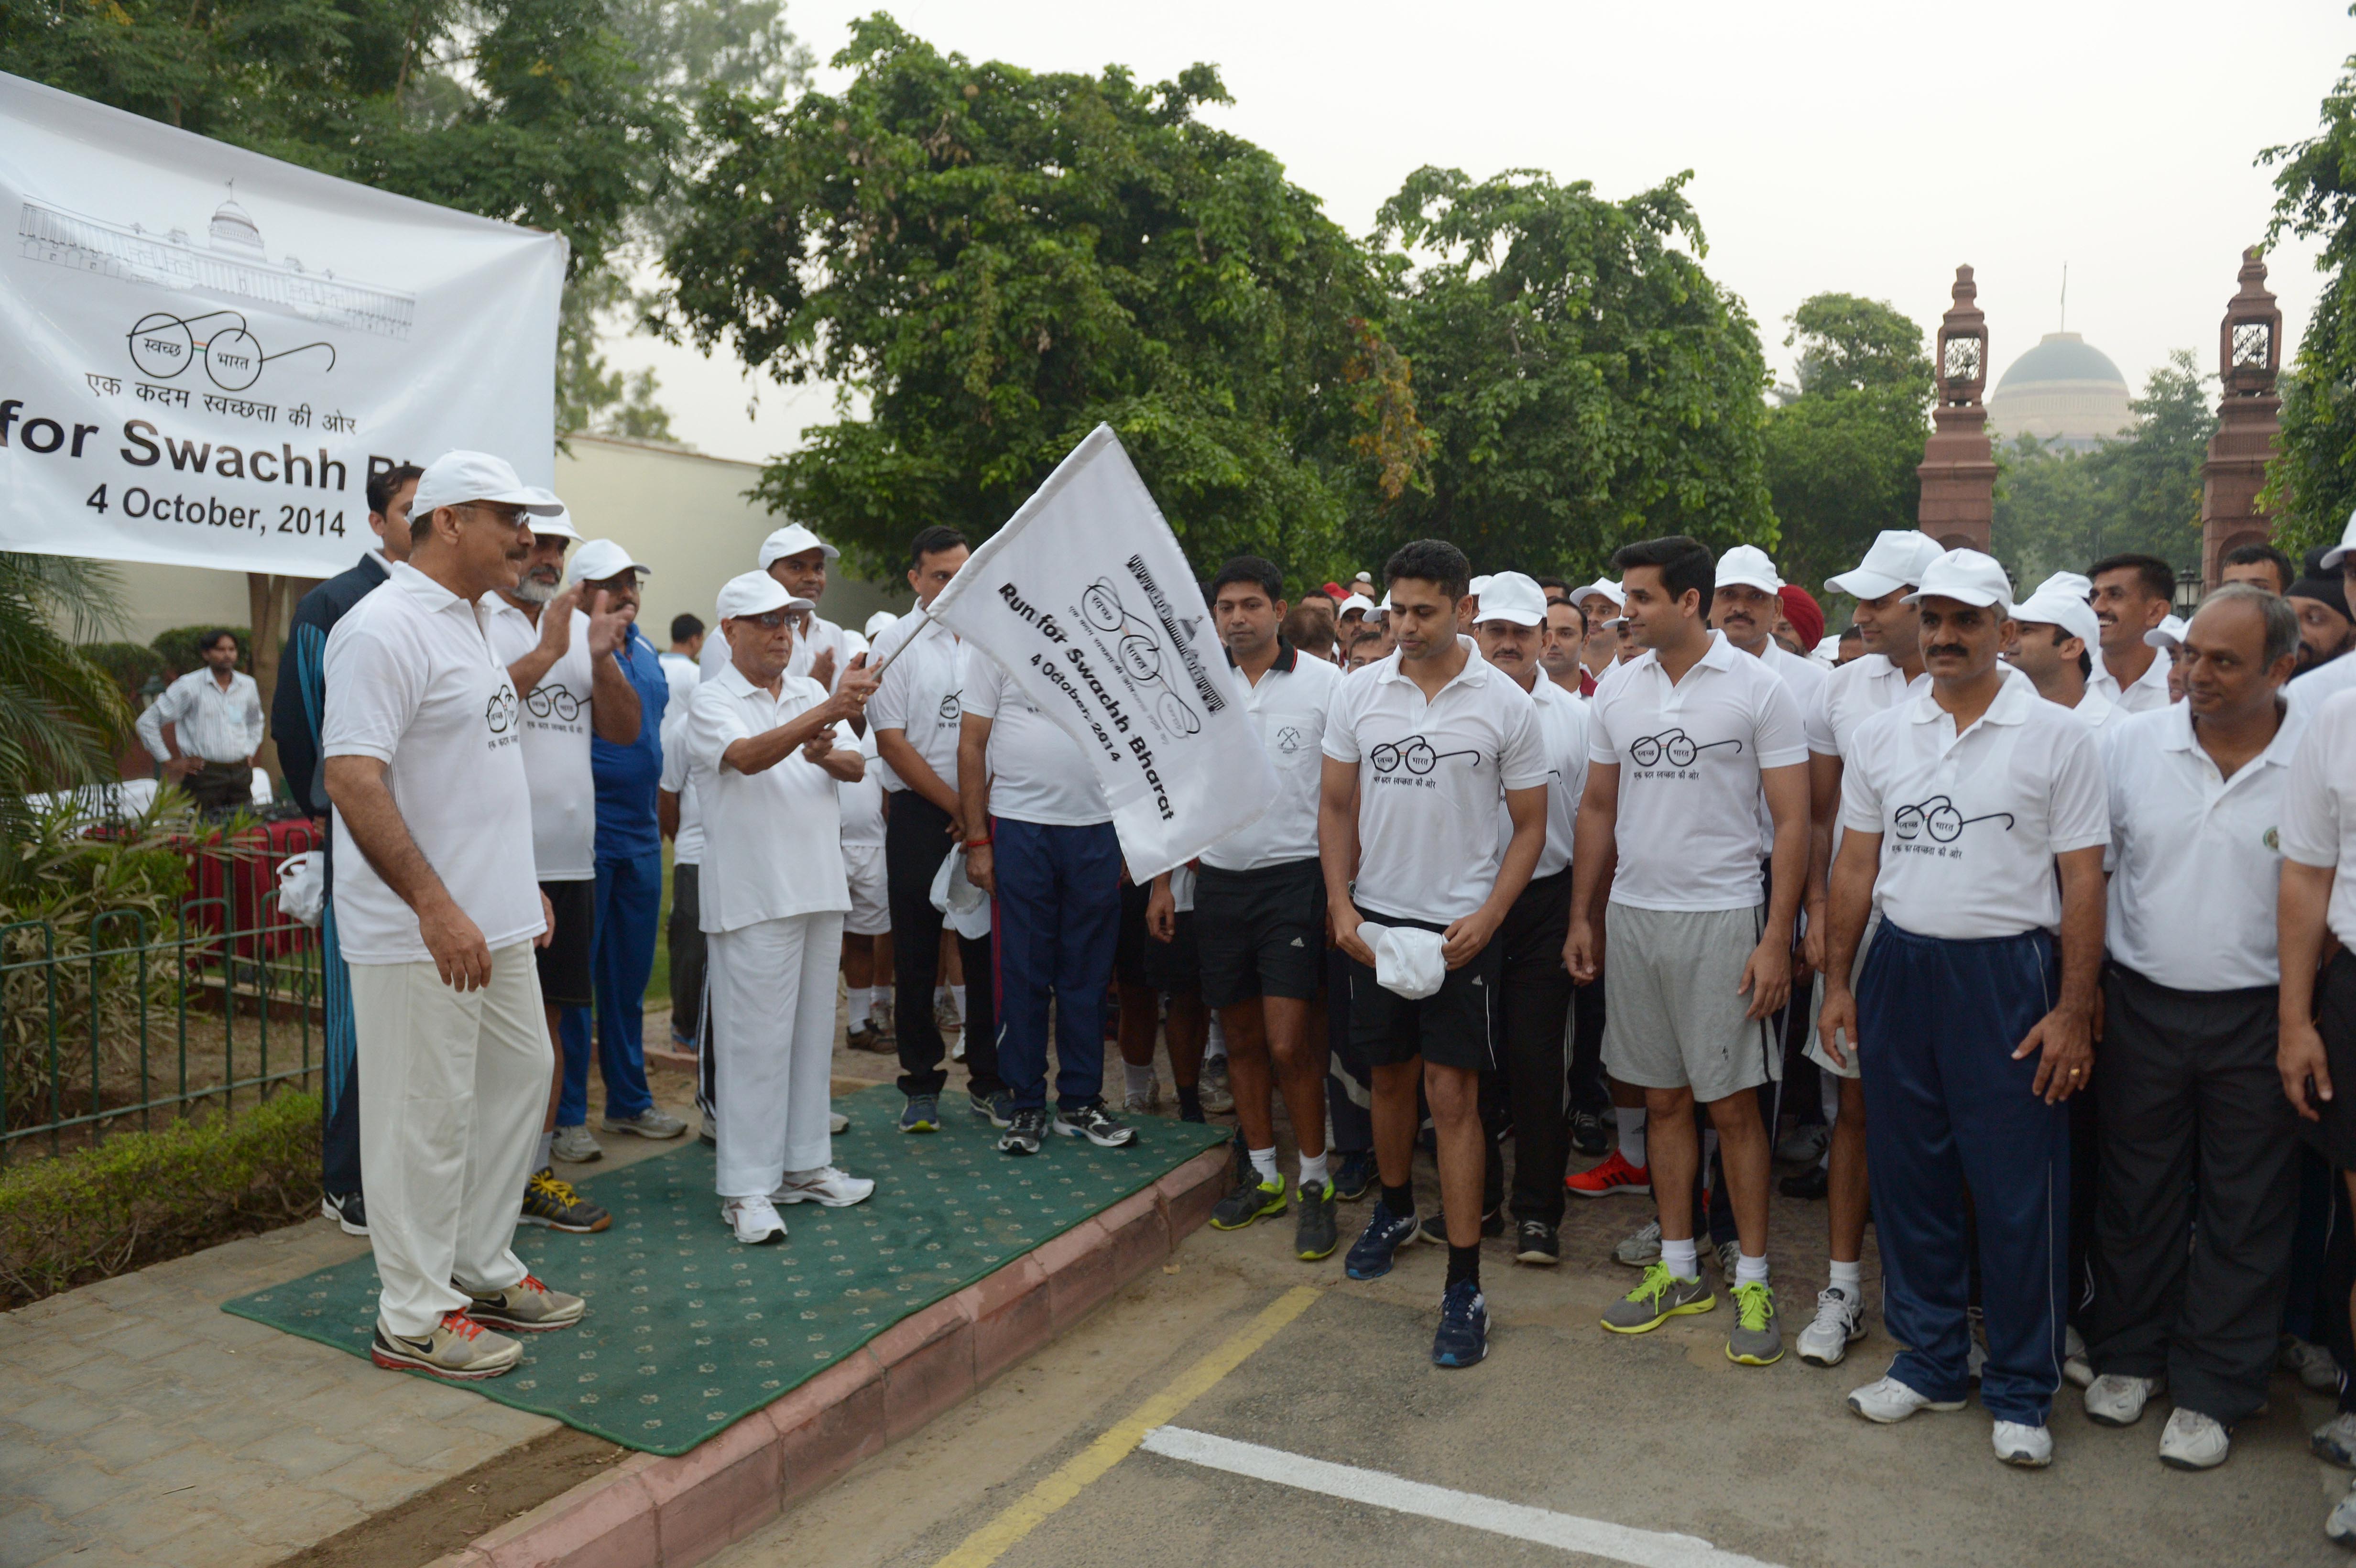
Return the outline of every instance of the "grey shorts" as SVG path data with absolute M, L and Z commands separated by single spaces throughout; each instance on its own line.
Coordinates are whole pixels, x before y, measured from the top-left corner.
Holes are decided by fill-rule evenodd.
M 1781 1076 L 1780 1054 L 1767 1022 L 1745 1018 L 1749 1002 L 1738 990 L 1745 965 L 1760 937 L 1764 906 L 1726 911 L 1654 911 L 1614 901 L 1607 904 L 1603 1064 L 1610 1076 L 1639 1087 L 1690 1087 L 1697 1100 L 1709 1104 Z
M 1815 1027 L 1815 1019 L 1822 1014 L 1822 984 L 1819 976 L 1815 996 L 1815 1005 L 1811 1013 L 1809 1039 L 1804 1049 L 1804 1055 L 1822 1070 L 1842 1078 L 1856 1079 L 1859 1077 L 1858 1060 L 1852 1042 L 1844 1041 L 1844 1054 L 1848 1058 L 1846 1065 L 1837 1063 L 1824 1049 Z M 1882 920 L 1877 906 L 1870 912 L 1853 961 L 1850 980 L 1851 990 L 1854 994 L 1869 952 Z

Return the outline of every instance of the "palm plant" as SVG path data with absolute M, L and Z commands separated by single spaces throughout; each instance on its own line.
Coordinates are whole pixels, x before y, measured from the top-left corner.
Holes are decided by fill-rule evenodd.
M 92 639 L 118 623 L 116 579 L 104 566 L 91 561 L 55 555 L 0 552 L 0 838 L 21 842 L 26 794 L 112 782 L 114 752 L 132 722 L 129 707 L 112 677 L 82 656 L 75 644 Z

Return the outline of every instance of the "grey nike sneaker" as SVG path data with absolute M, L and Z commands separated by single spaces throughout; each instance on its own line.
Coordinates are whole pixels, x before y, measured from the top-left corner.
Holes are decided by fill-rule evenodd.
M 1660 1262 L 1662 1255 L 1662 1235 L 1659 1221 L 1655 1219 L 1646 1222 L 1615 1245 L 1612 1255 L 1615 1262 L 1630 1267 L 1646 1268 Z
M 1716 1296 L 1704 1279 L 1681 1280 L 1675 1277 L 1665 1264 L 1655 1263 L 1647 1267 L 1640 1285 L 1606 1309 L 1601 1325 L 1614 1333 L 1632 1334 L 1649 1332 L 1676 1316 L 1708 1313 L 1716 1307 Z
M 554 1159 L 575 1164 L 595 1161 L 602 1157 L 603 1150 L 590 1135 L 585 1125 L 557 1127 L 552 1141 L 552 1153 Z
M 631 1133 L 656 1141 L 668 1140 L 680 1136 L 686 1129 L 686 1122 L 663 1111 L 659 1107 L 651 1105 L 636 1116 L 623 1119 L 607 1113 L 602 1120 L 603 1130 L 611 1133 Z
M 1768 1366 L 1782 1359 L 1783 1349 L 1772 1286 L 1761 1281 L 1734 1285 L 1732 1291 L 1737 1311 L 1737 1324 L 1729 1335 L 1726 1349 L 1728 1359 L 1741 1365 Z

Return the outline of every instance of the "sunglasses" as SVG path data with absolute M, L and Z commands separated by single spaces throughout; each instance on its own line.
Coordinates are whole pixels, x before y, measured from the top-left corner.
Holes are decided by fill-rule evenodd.
M 762 613 L 735 618 L 765 630 L 773 631 L 787 625 L 791 613 L 781 609 Z

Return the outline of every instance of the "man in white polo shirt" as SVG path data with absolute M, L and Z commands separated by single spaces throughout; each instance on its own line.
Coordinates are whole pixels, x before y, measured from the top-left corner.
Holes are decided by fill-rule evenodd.
M 1323 738 L 1329 708 L 1343 677 L 1337 667 L 1301 656 L 1278 632 L 1286 610 L 1279 569 L 1260 557 L 1241 556 L 1226 562 L 1210 584 L 1211 613 L 1230 663 L 1248 688 L 1245 706 L 1279 782 L 1275 800 L 1260 818 L 1203 851 L 1194 901 L 1203 999 L 1222 1019 L 1229 1053 L 1231 1087 L 1246 1158 L 1233 1189 L 1215 1206 L 1210 1223 L 1230 1231 L 1283 1212 L 1288 1201 L 1276 1161 L 1272 1096 L 1280 1092 L 1301 1163 L 1293 1193 L 1298 1208 L 1294 1252 L 1304 1262 L 1328 1257 L 1337 1243 L 1334 1194 L 1325 1143 L 1326 1050 L 1310 1026 L 1325 970 L 1325 884 L 1318 856 L 1317 815 Z
M 1916 530 L 1883 530 L 1857 569 L 1828 580 L 1826 589 L 1856 599 L 1855 624 L 1864 653 L 1829 673 L 1814 707 L 1804 715 L 1810 749 L 1811 875 L 1806 946 L 1811 965 L 1821 976 L 1826 960 L 1826 886 L 1840 831 L 1837 821 L 1845 762 L 1860 724 L 1927 685 L 1919 638 L 1919 610 L 1909 597 L 1930 564 L 1945 552 L 1936 540 Z M 1805 1054 L 1837 1085 L 1833 1124 L 1826 1157 L 1829 1279 L 1817 1299 L 1817 1313 L 1797 1340 L 1798 1356 L 1808 1364 L 1831 1367 L 1843 1360 L 1848 1346 L 1863 1337 L 1862 1249 L 1869 1208 L 1865 1103 L 1853 1042 L 1812 1035 Z M 1852 987 L 1879 920 L 1869 919 L 1848 978 Z
M 2085 575 L 2091 586 L 2091 602 L 2100 628 L 2101 646 L 2090 680 L 2090 687 L 2126 712 L 2141 712 L 2168 705 L 2168 660 L 2159 657 L 2144 638 L 2169 612 L 2175 587 L 2175 571 L 2165 561 L 2149 555 L 2130 553 L 2110 556 L 2093 564 Z
M 788 675 L 795 620 L 810 608 L 765 572 L 747 572 L 724 584 L 715 608 L 732 662 L 696 688 L 685 737 L 707 839 L 700 889 L 701 926 L 707 936 L 712 1043 L 712 1098 L 716 1113 L 716 1184 L 723 1217 L 740 1243 L 753 1244 L 787 1234 L 776 1206 L 811 1200 L 831 1208 L 863 1201 L 874 1185 L 831 1167 L 829 1102 L 836 974 L 849 893 L 841 850 L 837 782 L 862 778 L 864 762 L 846 724 L 861 713 L 875 682 L 862 670 L 847 670 L 830 695 L 813 678 Z
M 1691 1212 L 1700 1156 L 1695 1106 L 1709 1109 L 1737 1220 L 1736 1317 L 1725 1352 L 1740 1364 L 1769 1365 L 1783 1353 L 1766 1259 L 1771 1141 L 1752 1091 L 1782 1072 L 1769 1021 L 1789 998 L 1793 940 L 1808 865 L 1806 741 L 1799 708 L 1783 680 L 1706 624 L 1717 577 L 1712 555 L 1693 539 L 1676 535 L 1622 548 L 1612 563 L 1622 572 L 1626 619 L 1644 651 L 1603 679 L 1591 704 L 1590 765 L 1580 814 L 1567 965 L 1577 981 L 1593 978 L 1603 945 L 1595 929 L 1596 906 L 1609 886 L 1605 1068 L 1617 1080 L 1645 1090 L 1651 1179 L 1663 1249 L 1635 1290 L 1606 1310 L 1602 1326 L 1618 1333 L 1645 1333 L 1674 1317 L 1713 1310 L 1717 1298 L 1700 1277 Z M 1772 901 L 1762 898 L 1760 804 L 1763 792 L 1774 829 Z
M 2127 1426 L 2164 1387 L 2176 1403 L 2158 1446 L 2161 1461 L 2179 1468 L 2210 1468 L 2228 1457 L 2231 1428 L 2264 1404 L 2275 1360 L 2297 1209 L 2295 1124 L 2276 1069 L 2279 974 L 2275 918 L 2280 878 L 2279 823 L 2301 721 L 2287 716 L 2280 693 L 2295 667 L 2299 623 L 2285 599 L 2244 582 L 2211 593 L 2185 631 L 2187 702 L 2118 720 L 2104 737 L 2111 827 L 2103 1078 L 2098 1093 L 2100 1182 L 2093 1255 L 2096 1275 L 2085 1410 L 2100 1424 Z
M 2307 669 L 2286 688 L 2286 696 L 2294 708 L 2310 713 L 2340 691 L 2356 686 L 2356 658 L 2342 656 Z M 2351 514 L 2339 543 L 2320 555 L 2317 569 L 2323 573 L 2339 572 L 2343 585 L 2342 603 L 2348 603 L 2348 589 L 2356 586 L 2356 512 Z
M 2078 573 L 2062 572 L 2048 578 L 2031 595 L 2013 607 L 2018 634 L 2002 654 L 2005 662 L 2026 674 L 2044 699 L 2073 710 L 2090 728 L 2098 731 L 2121 709 L 2091 684 L 2094 649 L 2099 645 L 2100 625 L 2086 595 L 2091 584 Z
M 794 642 L 793 667 L 786 673 L 811 677 L 831 690 L 851 662 L 852 653 L 842 627 L 817 614 L 814 607 L 826 591 L 830 563 L 840 558 L 840 550 L 800 524 L 787 524 L 766 536 L 756 552 L 756 567 L 773 578 L 792 596 L 806 600 L 813 608 L 800 612 Z M 698 655 L 700 674 L 707 681 L 731 662 L 731 652 L 723 638 L 707 636 Z
M 335 805 L 337 930 L 350 971 L 370 1242 L 382 1288 L 370 1354 L 378 1365 L 466 1381 L 500 1375 L 520 1360 L 520 1344 L 485 1326 L 535 1331 L 577 1323 L 584 1305 L 534 1280 L 510 1248 L 554 1062 L 531 949 L 549 932 L 548 902 L 535 886 L 530 791 L 517 734 L 521 704 L 486 636 L 483 600 L 517 581 L 532 545 L 531 518 L 562 513 L 554 496 L 522 484 L 501 458 L 456 451 L 436 460 L 421 477 L 412 507 L 414 551 L 337 623 L 325 647 L 324 784 Z
M 1883 1379 L 1850 1392 L 1848 1407 L 1873 1422 L 1897 1422 L 1922 1409 L 1961 1409 L 1970 1351 L 1966 1209 L 1976 1217 L 1987 1357 L 1980 1385 L 1999 1459 L 2033 1467 L 2051 1461 L 2047 1419 L 2063 1360 L 2070 1158 L 2067 1097 L 2089 1085 L 2103 928 L 2102 851 L 2110 837 L 2104 782 L 2092 732 L 2002 667 L 1997 651 L 2013 635 L 2004 569 L 1983 553 L 1958 549 L 1933 561 L 1914 596 L 1930 688 L 1860 725 L 1844 763 L 1841 846 L 1832 873 L 1822 1038 L 1852 1040 L 1864 1066 L 1873 1204 L 1885 1279 L 1885 1322 L 1905 1349 Z M 1849 967 L 1874 904 L 1883 918 L 1853 993 Z
M 203 665 L 175 680 L 156 701 L 139 715 L 135 727 L 138 737 L 161 765 L 161 777 L 182 784 L 192 803 L 201 808 L 226 811 L 252 806 L 252 760 L 266 730 L 255 680 L 236 668 L 240 650 L 235 634 L 221 628 L 200 633 L 197 645 Z
M 1478 1262 L 1487 1140 L 1480 1115 L 1480 1073 L 1495 1069 L 1494 1024 L 1504 949 L 1494 939 L 1545 848 L 1548 760 L 1532 699 L 1455 631 L 1471 573 L 1463 553 L 1444 540 L 1403 545 L 1385 566 L 1398 651 L 1343 684 L 1330 709 L 1323 744 L 1319 846 L 1335 942 L 1347 957 L 1352 1040 L 1373 1072 L 1372 1111 L 1381 1193 L 1344 1268 L 1352 1279 L 1379 1278 L 1419 1232 L 1410 1177 L 1422 1091 L 1434 1127 L 1448 1247 L 1448 1273 L 1431 1359 L 1441 1367 L 1469 1367 L 1486 1356 L 1487 1318 Z M 1495 818 L 1501 797 L 1514 829 L 1502 849 Z

